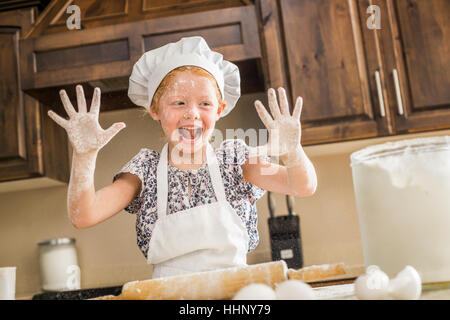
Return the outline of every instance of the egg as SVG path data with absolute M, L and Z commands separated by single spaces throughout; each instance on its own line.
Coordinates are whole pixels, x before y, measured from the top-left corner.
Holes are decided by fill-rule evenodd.
M 389 293 L 392 298 L 400 300 L 415 300 L 419 298 L 421 294 L 422 288 L 422 283 L 421 278 L 419 274 L 416 269 L 408 265 L 401 271 L 390 281 L 389 286 Z
M 304 282 L 299 280 L 288 280 L 283 282 L 276 285 L 275 292 L 278 300 L 312 300 L 316 298 L 315 293 L 311 286 Z
M 244 287 L 239 290 L 234 297 L 233 300 L 275 300 L 276 296 L 275 292 L 272 288 L 267 285 L 259 283 L 254 283 L 256 284 L 251 284 Z
M 376 266 L 369 266 L 367 269 L 366 274 L 359 276 L 356 280 L 354 284 L 354 289 L 356 297 L 361 300 L 381 300 L 389 298 L 389 277 L 380 269 Z

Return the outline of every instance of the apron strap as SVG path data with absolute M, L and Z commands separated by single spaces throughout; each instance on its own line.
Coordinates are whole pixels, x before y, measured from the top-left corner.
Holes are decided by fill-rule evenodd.
M 157 209 L 158 219 L 165 216 L 167 211 L 168 189 L 168 172 L 167 168 L 168 158 L 168 144 L 166 143 L 161 151 L 160 158 L 157 169 Z
M 207 157 L 207 162 L 212 183 L 215 194 L 218 201 L 222 202 L 226 201 L 225 192 L 223 181 L 219 167 L 218 160 L 212 147 L 208 142 L 206 151 Z
M 167 215 L 168 187 L 168 143 L 166 143 L 161 151 L 160 158 L 157 169 L 157 205 L 158 219 Z M 206 158 L 210 176 L 213 187 L 217 200 L 220 202 L 226 201 L 225 191 L 221 174 L 217 158 L 211 145 L 208 142 L 206 152 Z

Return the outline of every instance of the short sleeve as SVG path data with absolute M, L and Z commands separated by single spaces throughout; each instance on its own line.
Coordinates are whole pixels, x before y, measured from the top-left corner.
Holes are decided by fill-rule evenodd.
M 113 182 L 119 177 L 121 173 L 130 173 L 136 175 L 140 179 L 141 183 L 141 190 L 140 194 L 133 199 L 124 209 L 126 211 L 132 214 L 139 212 L 144 201 L 143 197 L 143 193 L 145 188 L 148 176 L 149 159 L 151 156 L 151 151 L 147 149 L 141 149 L 138 154 L 137 154 L 126 164 L 123 167 L 119 172 L 115 174 L 113 178 Z
M 219 148 L 224 151 L 219 155 L 224 157 L 224 162 L 232 165 L 237 166 L 237 170 L 233 170 L 239 175 L 239 180 L 242 180 L 243 190 L 248 196 L 250 203 L 253 204 L 265 194 L 265 190 L 249 182 L 243 181 L 242 166 L 249 158 L 249 153 L 250 147 L 241 139 L 227 139 L 222 142 Z M 270 162 L 270 157 L 265 156 L 261 156 L 261 159 L 265 161 Z

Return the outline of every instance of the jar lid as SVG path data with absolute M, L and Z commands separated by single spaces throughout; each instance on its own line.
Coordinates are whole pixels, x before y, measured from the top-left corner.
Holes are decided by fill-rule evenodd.
M 382 158 L 388 156 L 400 156 L 405 154 L 414 152 L 417 153 L 439 151 L 446 150 L 447 152 L 450 148 L 450 136 L 435 136 L 431 137 L 408 139 L 373 145 L 354 152 L 350 156 L 352 167 L 366 161 L 378 158 Z
M 39 246 L 50 245 L 48 246 L 62 245 L 67 244 L 71 244 L 75 243 L 75 239 L 73 238 L 54 238 L 56 239 L 52 239 L 44 241 L 38 243 Z

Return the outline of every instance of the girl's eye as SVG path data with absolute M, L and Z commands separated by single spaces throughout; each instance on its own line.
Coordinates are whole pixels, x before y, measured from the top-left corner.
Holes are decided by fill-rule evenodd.
M 177 101 L 173 104 L 180 106 L 180 105 L 184 105 L 184 102 L 182 101 Z
M 208 102 L 202 102 L 201 105 L 204 106 L 210 106 L 212 105 Z

